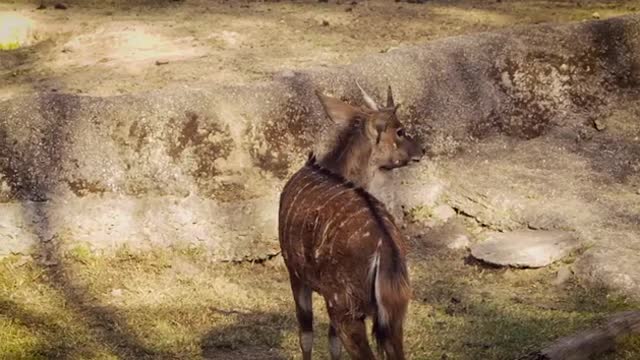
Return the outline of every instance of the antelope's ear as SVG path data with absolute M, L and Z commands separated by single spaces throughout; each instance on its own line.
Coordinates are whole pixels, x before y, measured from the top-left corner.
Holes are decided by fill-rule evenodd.
M 376 144 L 380 142 L 380 138 L 382 133 L 387 129 L 388 122 L 384 118 L 376 117 L 372 117 L 366 120 L 366 127 L 367 135 L 372 139 L 376 139 Z
M 326 113 L 331 120 L 335 123 L 345 123 L 350 121 L 355 118 L 359 114 L 361 113 L 360 110 L 335 98 L 327 96 L 323 94 L 316 90 L 316 95 L 317 95 Z
M 389 84 L 387 94 L 387 102 L 386 107 L 389 108 L 394 108 L 394 111 L 398 109 L 397 108 L 393 97 L 393 94 L 391 86 Z

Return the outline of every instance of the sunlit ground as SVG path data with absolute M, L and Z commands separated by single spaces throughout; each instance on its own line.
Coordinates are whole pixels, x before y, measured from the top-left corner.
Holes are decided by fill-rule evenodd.
M 16 13 L 8 12 L 0 12 L 0 51 L 5 50 L 12 50 L 20 48 L 18 47 L 29 45 L 32 40 L 32 31 L 33 25 L 31 20 Z
M 379 0 L 357 1 L 355 6 L 349 1 L 320 3 L 316 0 L 294 1 L 226 1 L 194 0 L 184 1 L 116 0 L 112 1 L 78 0 L 65 1 L 68 10 L 55 10 L 52 2 L 45 1 L 46 9 L 37 10 L 38 2 L 16 0 L 0 3 L 0 10 L 27 20 L 34 30 L 26 35 L 32 46 L 22 48 L 5 59 L 0 58 L 0 78 L 6 85 L 0 88 L 0 99 L 35 91 L 54 91 L 93 95 L 110 95 L 153 90 L 166 86 L 196 82 L 235 84 L 268 79 L 281 70 L 349 63 L 368 54 L 390 51 L 397 47 L 412 45 L 448 36 L 494 30 L 526 24 L 555 23 L 589 20 L 633 13 L 640 10 L 640 1 L 597 2 L 593 1 L 572 2 L 568 1 L 430 1 L 424 4 Z
M 70 359 L 135 357 L 140 358 L 188 358 L 235 359 L 299 358 L 296 327 L 286 272 L 278 259 L 263 264 L 224 264 L 208 262 L 205 252 L 195 249 L 136 253 L 123 248 L 113 256 L 94 256 L 85 247 L 76 247 L 55 265 L 42 266 L 28 258 L 16 257 L 5 259 L 0 265 L 0 357 L 14 359 Z M 551 285 L 558 265 L 542 270 L 510 270 L 486 268 L 476 264 L 465 264 L 466 253 L 425 248 L 411 258 L 411 271 L 415 295 L 408 318 L 406 337 L 407 351 L 413 359 L 511 359 L 535 349 L 560 336 L 593 326 L 611 312 L 635 308 L 633 303 L 600 289 L 591 289 L 573 280 L 562 286 Z M 326 340 L 327 320 L 321 299 L 316 298 L 316 355 L 320 358 L 328 358 Z M 602 359 L 637 359 L 640 352 L 640 337 L 623 341 L 617 352 Z

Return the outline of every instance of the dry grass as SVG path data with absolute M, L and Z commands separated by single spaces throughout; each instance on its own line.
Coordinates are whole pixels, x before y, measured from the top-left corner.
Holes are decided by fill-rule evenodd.
M 122 249 L 113 255 L 93 256 L 85 247 L 79 246 L 66 253 L 56 266 L 44 266 L 29 258 L 15 257 L 0 262 L 0 357 L 14 359 L 104 359 L 127 358 L 231 359 L 298 358 L 296 330 L 286 272 L 279 259 L 260 264 L 223 264 L 210 262 L 205 253 L 197 249 L 159 250 L 143 253 Z M 513 359 L 557 337 L 592 326 L 609 313 L 632 308 L 634 304 L 600 289 L 591 289 L 573 281 L 561 287 L 551 285 L 556 269 L 530 270 L 509 270 L 489 268 L 466 260 L 466 253 L 445 251 L 420 244 L 417 239 L 411 269 L 415 294 L 411 307 L 406 338 L 408 351 L 414 359 Z M 316 299 L 316 357 L 328 358 L 326 342 L 327 319 L 320 299 Z M 636 359 L 640 351 L 640 338 L 626 341 L 609 359 Z

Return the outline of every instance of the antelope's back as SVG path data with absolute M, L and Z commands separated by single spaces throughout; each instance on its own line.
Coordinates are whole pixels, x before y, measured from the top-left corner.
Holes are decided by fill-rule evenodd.
M 365 286 L 369 268 L 373 254 L 383 242 L 392 242 L 404 255 L 404 241 L 392 217 L 381 202 L 365 191 L 342 178 L 308 162 L 304 167 L 291 177 L 285 186 L 280 198 L 279 221 L 279 238 L 283 256 L 289 271 L 307 282 L 318 292 L 327 293 L 344 292 L 344 285 Z

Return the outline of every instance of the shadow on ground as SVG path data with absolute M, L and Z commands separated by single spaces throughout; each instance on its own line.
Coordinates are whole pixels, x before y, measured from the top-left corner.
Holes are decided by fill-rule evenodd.
M 114 354 L 123 359 L 172 358 L 171 354 L 158 353 L 147 348 L 138 334 L 130 329 L 125 318 L 119 315 L 116 309 L 99 303 L 65 266 L 61 238 L 52 228 L 47 210 L 47 203 L 58 185 L 66 164 L 62 163 L 70 144 L 69 137 L 73 130 L 74 111 L 78 107 L 73 98 L 56 95 L 43 94 L 39 96 L 39 103 L 37 109 L 48 124 L 43 130 L 41 150 L 38 154 L 28 154 L 24 152 L 23 143 L 13 139 L 0 127 L 0 149 L 6 156 L 0 158 L 0 169 L 8 178 L 14 197 L 22 201 L 25 223 L 32 224 L 32 232 L 38 237 L 34 255 L 51 288 L 55 289 L 64 299 L 65 306 L 72 310 L 85 320 L 93 335 Z M 29 324 L 46 324 L 44 320 L 19 308 L 19 305 L 8 301 L 2 301 L 2 306 L 7 309 L 7 315 L 11 318 L 15 317 Z M 74 349 L 66 348 L 65 344 L 56 338 L 52 343 L 61 345 L 53 349 L 42 349 L 42 355 L 55 354 L 54 358 L 66 358 Z
M 292 316 L 286 316 L 282 314 L 268 313 L 258 313 L 240 314 L 230 311 L 227 315 L 236 319 L 230 324 L 219 326 L 207 333 L 202 339 L 201 343 L 202 355 L 203 359 L 219 359 L 223 360 L 240 359 L 246 360 L 253 359 L 262 359 L 279 360 L 288 358 L 281 351 L 282 331 L 297 323 Z
M 414 296 L 408 322 L 407 341 L 414 344 L 409 348 L 429 358 L 474 360 L 493 359 L 515 359 L 538 350 L 556 339 L 598 326 L 602 320 L 616 312 L 634 310 L 636 305 L 624 298 L 611 293 L 605 289 L 586 285 L 574 277 L 559 285 L 553 284 L 558 267 L 567 265 L 557 264 L 541 269 L 515 269 L 492 266 L 473 260 L 466 251 L 451 251 L 428 244 L 428 239 L 414 244 L 410 262 L 412 268 Z M 640 349 L 635 338 L 633 345 L 621 348 L 619 353 L 604 355 L 601 359 L 633 359 Z M 415 342 L 438 342 L 427 346 L 415 345 Z

